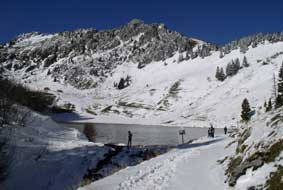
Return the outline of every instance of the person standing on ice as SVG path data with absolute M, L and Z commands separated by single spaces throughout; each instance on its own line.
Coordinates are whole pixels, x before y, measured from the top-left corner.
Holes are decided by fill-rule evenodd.
M 227 127 L 225 125 L 224 129 L 224 133 L 226 136 L 227 132 Z
M 128 131 L 128 141 L 127 148 L 130 149 L 132 145 L 132 139 L 133 133 L 132 135 L 131 131 Z

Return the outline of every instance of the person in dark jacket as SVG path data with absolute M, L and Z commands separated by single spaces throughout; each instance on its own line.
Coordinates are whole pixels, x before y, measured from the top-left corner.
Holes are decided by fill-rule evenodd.
M 212 124 L 211 122 L 210 124 L 209 133 L 210 135 L 209 136 L 213 138 L 214 138 L 215 129 Z
M 225 125 L 224 129 L 224 133 L 226 136 L 227 132 L 227 127 Z
M 214 138 L 215 129 L 212 125 L 211 130 L 211 137 Z
M 211 137 L 211 128 L 208 128 L 208 137 Z
M 132 145 L 132 139 L 133 133 L 132 135 L 131 131 L 128 131 L 128 141 L 127 148 L 130 149 Z

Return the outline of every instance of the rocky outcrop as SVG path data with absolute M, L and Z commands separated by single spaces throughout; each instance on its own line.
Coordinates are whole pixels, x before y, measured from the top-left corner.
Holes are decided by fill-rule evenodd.
M 70 84 L 79 89 L 85 89 L 94 88 L 106 78 L 115 67 L 126 62 L 131 62 L 141 68 L 154 61 L 161 61 L 173 56 L 177 52 L 186 52 L 186 59 L 194 58 L 198 56 L 208 56 L 212 50 L 216 50 L 217 46 L 186 37 L 176 32 L 170 30 L 163 24 L 145 24 L 142 20 L 135 19 L 125 25 L 111 30 L 98 31 L 95 29 L 80 29 L 73 31 L 67 31 L 51 35 L 36 33 L 31 33 L 20 35 L 10 42 L 0 48 L 0 67 L 3 73 L 20 71 L 25 73 L 22 78 L 27 81 L 29 77 L 43 72 L 47 70 L 47 74 L 51 76 L 55 82 L 66 84 Z
M 258 122 L 253 123 L 241 130 L 238 138 L 236 151 L 234 156 L 232 156 L 228 159 L 228 163 L 226 171 L 227 179 L 227 183 L 231 186 L 237 186 L 237 180 L 242 176 L 246 175 L 246 171 L 250 168 L 254 174 L 265 165 L 268 164 L 270 168 L 271 166 L 278 169 L 278 171 L 265 174 L 261 172 L 261 175 L 267 175 L 266 177 L 267 181 L 262 181 L 258 184 L 255 184 L 247 189 L 263 189 L 274 190 L 281 189 L 282 185 L 278 181 L 274 183 L 274 179 L 278 179 L 278 176 L 282 176 L 282 168 L 277 168 L 279 167 L 282 159 L 283 145 L 282 133 L 280 128 L 283 121 L 282 118 L 282 109 L 279 109 L 270 114 L 272 115 L 265 114 L 269 116 L 263 116 L 262 120 L 259 119 Z

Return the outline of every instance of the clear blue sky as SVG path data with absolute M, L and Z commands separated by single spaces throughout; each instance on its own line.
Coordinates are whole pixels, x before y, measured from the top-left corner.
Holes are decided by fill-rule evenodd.
M 161 22 L 166 24 L 168 28 L 175 30 L 185 35 L 198 38 L 207 41 L 222 44 L 247 35 L 260 32 L 279 32 L 283 31 L 283 0 L 268 0 L 264 1 L 260 0 L 192 0 L 194 1 L 186 0 L 121 0 L 1 0 L 0 9 L 0 42 L 5 42 L 22 33 L 36 31 L 47 33 L 51 33 L 80 28 L 87 28 L 106 29 L 116 27 L 124 24 L 134 18 L 139 18 L 143 20 L 147 23 Z

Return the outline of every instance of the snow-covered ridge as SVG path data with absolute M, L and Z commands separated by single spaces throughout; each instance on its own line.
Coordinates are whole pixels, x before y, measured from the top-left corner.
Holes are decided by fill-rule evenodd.
M 38 34 L 34 34 L 21 40 L 18 45 L 24 41 L 32 42 L 20 47 L 12 43 L 0 49 L 0 70 L 4 76 L 15 79 L 34 89 L 48 91 L 58 97 L 56 104 L 61 105 L 70 103 L 74 104 L 76 111 L 82 114 L 93 114 L 96 122 L 118 122 L 193 126 L 204 127 L 210 122 L 219 127 L 236 125 L 239 120 L 241 101 L 247 97 L 256 115 L 261 112 L 260 108 L 265 100 L 271 97 L 273 75 L 277 76 L 277 71 L 283 59 L 283 39 L 281 34 L 267 35 L 257 35 L 228 44 L 220 49 L 215 45 L 184 36 L 168 29 L 162 24 L 145 24 L 141 21 L 136 20 L 126 25 L 112 30 L 100 31 L 93 29 L 82 29 L 71 32 L 64 32 L 51 36 Z M 236 75 L 227 78 L 222 82 L 215 79 L 216 68 L 220 67 L 225 69 L 228 63 L 238 58 L 241 64 L 245 56 L 249 63 L 250 67 L 242 67 Z M 121 78 L 125 79 L 129 76 L 127 87 L 119 90 L 114 84 L 118 84 Z

